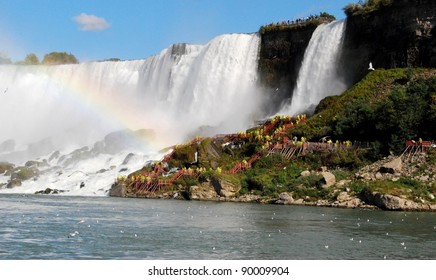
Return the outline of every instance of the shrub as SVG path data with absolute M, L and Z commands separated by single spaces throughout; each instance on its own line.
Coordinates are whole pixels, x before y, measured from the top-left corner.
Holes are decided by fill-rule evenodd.
M 343 8 L 344 11 L 347 16 L 364 15 L 375 11 L 378 10 L 383 7 L 391 5 L 393 2 L 393 0 L 368 0 L 364 1 L 360 0 L 358 4 L 349 4 Z
M 49 65 L 69 64 L 75 64 L 79 63 L 79 62 L 75 56 L 70 53 L 68 54 L 65 52 L 52 52 L 50 53 L 45 55 L 42 61 L 42 64 Z

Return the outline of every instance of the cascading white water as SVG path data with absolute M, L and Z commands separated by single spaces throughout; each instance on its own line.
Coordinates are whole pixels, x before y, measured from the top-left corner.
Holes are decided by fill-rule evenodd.
M 153 129 L 162 137 L 163 145 L 174 144 L 202 126 L 210 126 L 217 127 L 216 132 L 234 131 L 242 128 L 257 110 L 261 100 L 256 88 L 258 51 L 260 38 L 257 34 L 234 34 L 219 36 L 204 46 L 180 44 L 163 50 L 160 54 L 144 60 L 116 62 L 95 62 L 76 65 L 46 66 L 0 66 L 0 91 L 8 90 L 0 98 L 0 118 L 2 122 L 0 130 L 0 143 L 11 138 L 23 145 L 49 137 L 62 144 L 68 141 L 79 146 L 99 139 L 111 131 L 124 128 L 137 129 L 144 128 Z M 163 141 L 163 137 L 170 138 L 173 143 Z
M 262 97 L 257 87 L 257 67 L 260 39 L 259 34 L 232 34 L 217 37 L 204 46 L 183 44 L 176 44 L 164 50 L 159 54 L 144 60 L 109 62 L 92 62 L 75 65 L 45 66 L 26 66 L 0 65 L 0 162 L 7 161 L 19 164 L 35 159 L 43 162 L 39 169 L 44 171 L 34 180 L 24 181 L 21 187 L 8 189 L 13 178 L 5 173 L 0 175 L 0 190 L 8 192 L 33 192 L 49 187 L 63 190 L 72 195 L 105 195 L 117 175 L 126 175 L 142 167 L 146 160 L 156 160 L 162 156 L 155 153 L 159 148 L 179 143 L 202 132 L 210 134 L 232 132 L 244 129 L 260 116 Z M 107 154 L 108 150 L 113 151 L 120 139 L 125 139 L 119 134 L 113 134 L 98 143 L 107 133 L 127 129 L 153 129 L 156 138 L 150 137 L 142 140 L 141 152 L 126 156 L 129 151 Z M 137 138 L 137 134 L 126 132 L 127 137 Z M 85 145 L 89 148 L 72 151 Z M 60 150 L 60 154 L 53 151 Z
M 286 114 L 293 115 L 305 112 L 312 113 L 316 105 L 325 97 L 342 93 L 346 89 L 346 85 L 338 75 L 338 59 L 341 52 L 343 39 L 345 28 L 345 21 L 341 20 L 326 24 L 321 24 L 314 32 L 304 55 L 303 61 L 298 76 L 296 86 L 293 92 L 291 103 L 286 103 L 281 110 L 280 114 Z

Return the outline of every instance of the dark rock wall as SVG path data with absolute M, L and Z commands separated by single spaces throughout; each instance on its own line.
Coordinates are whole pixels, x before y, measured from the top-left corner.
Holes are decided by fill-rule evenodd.
M 364 15 L 357 15 L 348 17 L 342 55 L 339 64 L 339 71 L 348 85 L 350 86 L 362 79 L 368 72 L 369 61 L 376 68 L 421 67 L 436 67 L 436 43 L 435 39 L 436 13 L 436 0 L 395 0 L 392 5 Z M 296 82 L 306 48 L 317 25 L 313 24 L 294 29 L 271 31 L 261 35 L 261 47 L 259 63 L 260 80 L 263 87 L 270 93 L 272 106 L 271 111 L 277 109 L 282 101 L 292 97 L 292 92 Z
M 392 5 L 364 15 L 351 16 L 347 18 L 347 25 L 344 44 L 344 49 L 341 63 L 342 73 L 349 83 L 353 84 L 360 80 L 368 71 L 369 61 L 376 68 L 429 67 L 436 67 L 436 44 L 435 40 L 436 10 L 436 0 L 395 0 Z
M 274 108 L 269 108 L 272 110 L 276 109 L 280 105 L 281 101 L 292 96 L 292 92 L 295 85 L 304 55 L 307 46 L 313 33 L 317 26 L 315 24 L 289 30 L 283 30 L 271 31 L 261 35 L 261 44 L 259 64 L 260 80 L 263 87 L 270 92 L 271 102 Z

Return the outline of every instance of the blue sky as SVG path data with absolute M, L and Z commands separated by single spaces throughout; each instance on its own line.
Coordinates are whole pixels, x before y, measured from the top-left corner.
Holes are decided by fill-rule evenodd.
M 41 60 L 44 54 L 54 51 L 64 51 L 74 54 L 80 61 L 99 60 L 115 57 L 122 59 L 142 59 L 158 53 L 163 49 L 174 43 L 185 43 L 204 44 L 218 35 L 230 33 L 247 33 L 256 32 L 262 24 L 303 17 L 325 11 L 341 19 L 345 17 L 342 8 L 354 0 L 193 0 L 0 0 L 0 52 L 7 55 L 14 61 L 21 60 L 29 53 L 34 52 Z

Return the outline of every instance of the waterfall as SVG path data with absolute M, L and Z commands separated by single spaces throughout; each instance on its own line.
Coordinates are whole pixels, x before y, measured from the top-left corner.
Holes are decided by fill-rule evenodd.
M 187 139 L 197 132 L 222 133 L 244 129 L 257 113 L 262 101 L 257 86 L 257 66 L 260 38 L 258 34 L 230 34 L 217 37 L 205 45 L 176 44 L 149 58 L 142 60 L 111 62 L 92 62 L 75 65 L 43 66 L 24 66 L 4 65 L 0 66 L 0 117 L 1 121 L 0 134 L 0 143 L 12 138 L 23 148 L 30 143 L 48 139 L 57 147 L 69 145 L 76 148 L 100 139 L 110 132 L 121 129 L 154 129 L 162 146 L 174 144 Z
M 209 136 L 219 133 L 237 132 L 245 129 L 260 117 L 260 109 L 264 101 L 257 84 L 257 69 L 260 41 L 259 34 L 230 34 L 216 37 L 205 45 L 176 44 L 145 60 L 93 62 L 83 63 L 75 65 L 37 66 L 0 65 L 0 162 L 7 161 L 17 165 L 11 176 L 7 171 L 0 175 L 0 192 L 24 193 L 47 192 L 47 187 L 65 195 L 107 195 L 113 181 L 118 176 L 125 176 L 164 156 L 158 151 L 164 147 L 181 143 L 197 135 Z M 37 175 L 28 180 L 16 181 L 16 173 L 23 168 L 28 168 Z
M 337 65 L 342 46 L 345 27 L 345 21 L 341 20 L 326 24 L 321 24 L 314 32 L 304 55 L 303 61 L 298 76 L 296 86 L 293 92 L 291 103 L 285 103 L 281 110 L 280 114 L 286 114 L 293 115 L 306 112 L 313 113 L 316 105 L 325 97 L 342 93 L 346 89 L 346 85 L 338 75 Z

